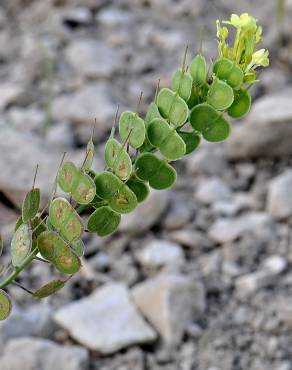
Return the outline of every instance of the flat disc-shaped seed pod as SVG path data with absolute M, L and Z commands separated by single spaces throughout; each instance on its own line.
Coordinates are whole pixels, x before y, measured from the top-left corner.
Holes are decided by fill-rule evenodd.
M 172 166 L 162 160 L 160 160 L 160 165 L 155 174 L 149 179 L 149 183 L 151 187 L 155 189 L 160 190 L 166 189 L 172 186 L 176 181 L 176 176 L 177 178 L 176 172 Z
M 179 96 L 187 102 L 191 94 L 192 86 L 193 81 L 191 76 L 185 72 L 182 71 L 182 69 L 178 69 L 175 73 L 172 80 L 172 87 L 171 87 L 173 91 L 178 92 Z
M 7 319 L 10 314 L 12 306 L 11 301 L 9 296 L 4 290 L 0 289 L 0 321 Z
M 229 122 L 222 116 L 219 116 L 217 120 L 211 125 L 203 131 L 203 136 L 207 141 L 214 142 L 224 141 L 230 134 L 231 130 L 231 126 Z
M 104 236 L 112 234 L 118 227 L 120 223 L 121 219 L 121 215 L 113 210 L 107 206 L 103 206 L 92 213 L 88 220 L 87 227 L 90 232 L 96 233 L 100 236 Z
M 53 265 L 62 273 L 67 274 L 75 274 L 80 269 L 81 265 L 81 263 L 79 257 L 71 250 L 69 246 L 65 245 L 62 249 L 58 251 L 58 255 L 56 257 L 54 261 L 52 261 Z
M 175 132 L 173 132 L 169 139 L 164 140 L 163 142 L 160 146 L 160 151 L 163 156 L 168 160 L 177 160 L 181 158 L 185 155 L 186 151 L 186 147 L 185 143 L 181 137 Z
M 36 216 L 35 218 L 31 220 L 31 224 L 33 233 L 32 235 L 33 239 L 37 238 L 41 233 L 47 230 L 46 224 L 44 222 L 40 217 Z
M 120 154 L 122 149 L 122 145 L 115 139 L 114 138 L 110 138 L 106 143 L 105 147 L 104 154 L 105 161 L 108 167 L 113 168 L 114 165 L 118 155 Z
M 150 124 L 151 121 L 156 118 L 159 118 L 160 116 L 159 110 L 156 103 L 155 102 L 151 102 L 148 108 L 145 119 L 145 122 L 146 128 L 148 124 Z
M 207 97 L 207 102 L 215 108 L 215 109 L 220 110 L 225 110 L 233 104 L 234 96 L 233 89 L 226 83 L 225 82 L 218 79 L 215 79 L 210 87 Z
M 57 280 L 53 280 L 51 281 L 40 288 L 33 293 L 33 297 L 40 298 L 45 298 L 57 292 L 63 288 L 65 286 L 66 282 L 67 281 Z
M 196 86 L 193 86 L 191 92 L 191 94 L 187 102 L 189 109 L 191 109 L 195 106 L 201 103 L 201 99 L 200 88 Z
M 138 202 L 137 201 L 136 195 L 134 193 L 127 185 L 123 184 L 119 189 L 109 201 L 109 206 L 115 211 L 123 214 L 132 212 L 136 207 Z
M 198 131 L 203 132 L 203 130 L 213 124 L 218 118 L 218 112 L 210 105 L 206 103 L 203 103 L 198 105 L 193 108 L 190 114 L 190 123 L 193 128 Z
M 80 170 L 77 170 L 75 176 L 71 191 L 72 197 L 77 203 L 82 204 L 87 204 L 91 202 L 93 200 L 96 193 L 95 183 L 89 175 L 85 174 Z
M 188 107 L 185 101 L 176 93 L 167 88 L 162 88 L 157 97 L 157 103 L 160 113 L 162 117 L 167 119 L 176 127 L 183 125 L 186 121 L 188 117 Z
M 150 179 L 152 175 L 156 173 L 161 163 L 159 158 L 157 158 L 154 154 L 150 153 L 143 153 L 137 158 L 135 166 L 136 168 L 136 175 L 139 179 L 143 181 L 147 181 Z
M 230 87 L 231 86 L 234 89 L 238 89 L 242 86 L 243 82 L 244 76 L 243 72 L 241 68 L 235 64 L 234 64 L 232 69 L 226 81 Z
M 14 229 L 14 232 L 16 232 L 19 227 L 23 224 L 23 221 L 22 216 L 19 216 L 19 217 L 16 222 Z
M 72 250 L 75 252 L 78 257 L 82 257 L 84 255 L 85 247 L 85 246 L 82 240 L 80 240 L 82 239 L 78 240 L 72 243 L 71 246 Z
M 73 162 L 65 162 L 61 167 L 58 172 L 57 180 L 58 184 L 63 191 L 68 193 L 71 192 L 76 175 L 77 169 Z
M 127 180 L 132 172 L 132 164 L 131 159 L 125 148 L 115 139 L 111 137 L 107 142 L 105 146 L 105 161 L 108 167 L 114 170 L 115 174 L 122 180 Z
M 250 111 L 251 103 L 251 97 L 247 89 L 241 89 L 236 93 L 234 102 L 233 103 L 229 108 L 228 110 L 228 114 L 232 117 L 238 119 L 242 118 Z
M 34 188 L 29 191 L 26 195 L 23 202 L 22 207 L 22 218 L 24 223 L 25 223 L 34 218 L 36 215 L 39 209 L 40 203 L 40 191 L 38 188 Z
M 22 224 L 17 230 L 14 234 L 11 243 L 11 254 L 12 262 L 13 266 L 17 267 L 20 266 L 24 259 L 30 254 L 32 245 L 32 237 L 30 228 L 28 224 Z
M 97 196 L 105 200 L 110 200 L 118 190 L 123 183 L 122 182 L 116 175 L 107 171 L 105 171 L 95 176 L 96 192 Z
M 185 132 L 181 131 L 177 133 L 179 134 L 179 136 L 184 140 L 186 147 L 186 151 L 185 155 L 187 155 L 195 151 L 198 147 L 201 141 L 201 136 L 199 133 L 193 132 Z
M 244 76 L 242 71 L 240 67 L 228 59 L 227 58 L 223 58 L 216 61 L 213 67 L 213 71 L 220 80 L 223 80 L 227 82 L 229 86 L 230 86 L 235 89 L 238 89 L 242 85 Z
M 137 113 L 131 112 L 126 111 L 121 114 L 119 122 L 119 132 L 122 140 L 127 140 L 131 146 L 135 148 L 139 148 L 143 143 L 145 139 L 145 127 L 144 120 L 137 115 Z
M 63 237 L 69 242 L 71 242 L 80 239 L 84 230 L 83 226 L 82 221 L 78 214 L 67 200 L 63 198 L 55 198 L 51 203 L 49 210 L 49 218 L 52 225 L 56 230 L 60 232 Z
M 127 181 L 126 185 L 133 191 L 136 196 L 137 200 L 139 203 L 144 201 L 147 197 L 149 193 L 149 188 L 147 184 L 140 180 L 136 178 L 131 178 Z
M 169 125 L 164 119 L 160 118 L 155 118 L 157 119 L 152 120 L 147 129 L 147 136 L 151 145 L 155 147 L 159 148 L 163 141 L 167 139 L 170 135 L 172 131 L 172 129 Z
M 44 258 L 49 261 L 54 261 L 58 254 L 64 247 L 66 245 L 62 238 L 55 232 L 50 230 L 48 230 L 39 235 L 38 240 L 37 238 L 37 243 L 39 251 L 43 258 Z
M 86 155 L 85 160 L 82 166 L 82 169 L 87 172 L 88 171 L 91 169 L 93 162 L 94 158 L 94 154 L 95 148 L 92 139 L 90 139 L 87 145 L 86 151 Z
M 205 83 L 207 78 L 207 66 L 206 61 L 204 56 L 200 54 L 198 54 L 192 61 L 190 67 L 190 73 L 192 77 L 193 81 L 195 85 L 199 86 Z

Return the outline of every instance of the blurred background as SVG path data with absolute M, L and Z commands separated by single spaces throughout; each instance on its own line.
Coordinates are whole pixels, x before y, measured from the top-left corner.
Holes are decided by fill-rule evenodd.
M 143 90 L 143 113 L 154 94 L 158 78 L 163 86 L 168 86 L 173 72 L 181 64 L 185 47 L 189 44 L 190 58 L 199 50 L 200 34 L 204 34 L 204 52 L 209 60 L 217 55 L 215 19 L 228 19 L 231 13 L 250 12 L 263 25 L 266 47 L 270 50 L 271 66 L 261 73 L 260 82 L 251 89 L 254 101 L 251 113 L 242 122 L 234 122 L 233 132 L 226 144 L 202 144 L 197 152 L 177 163 L 178 182 L 170 191 L 154 192 L 134 213 L 124 217 L 119 232 L 108 238 L 85 235 L 86 252 L 81 273 L 72 278 L 61 292 L 43 301 L 35 300 L 16 286 L 8 287 L 15 304 L 10 319 L 0 323 L 0 370 L 292 370 L 292 243 L 291 239 L 292 193 L 292 50 L 292 0 L 259 0 L 0 0 L 0 231 L 6 241 L 1 263 L 9 261 L 9 244 L 24 194 L 30 189 L 36 164 L 40 165 L 37 184 L 48 195 L 63 151 L 71 160 L 81 163 L 95 117 L 97 121 L 95 170 L 103 169 L 103 147 L 118 107 L 135 110 L 139 95 Z M 18 282 L 33 290 L 50 280 L 55 272 L 47 265 L 36 261 L 20 275 Z

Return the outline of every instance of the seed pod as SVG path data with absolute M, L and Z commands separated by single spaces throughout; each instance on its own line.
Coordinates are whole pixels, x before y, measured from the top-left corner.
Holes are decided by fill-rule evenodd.
M 176 172 L 172 166 L 171 166 L 166 162 L 162 160 L 161 159 L 161 163 L 155 176 L 152 176 L 149 182 L 150 185 L 153 189 L 160 190 L 166 189 L 171 187 L 176 181 L 177 176 Z
M 147 129 L 147 125 L 150 124 L 151 121 L 156 118 L 159 118 L 160 116 L 159 110 L 155 102 L 151 102 L 149 106 L 146 114 L 145 121 L 145 125 Z
M 33 296 L 37 298 L 45 298 L 57 292 L 63 288 L 65 286 L 66 282 L 67 281 L 57 280 L 53 280 L 51 281 L 40 288 L 33 293 Z
M 14 267 L 19 267 L 25 258 L 30 254 L 32 245 L 32 237 L 30 228 L 28 224 L 22 224 L 17 230 L 14 234 L 11 243 L 11 253 L 12 263 Z
M 122 113 L 119 122 L 119 131 L 121 138 L 123 141 L 127 140 L 132 147 L 137 148 L 141 147 L 145 139 L 145 127 L 144 120 L 135 113 L 126 111 Z
M 223 58 L 216 61 L 213 67 L 213 71 L 218 78 L 227 82 L 227 84 L 233 88 L 234 89 L 238 89 L 242 86 L 243 82 L 244 76 L 243 72 L 240 67 L 230 60 L 226 58 Z
M 71 192 L 73 187 L 73 183 L 74 183 L 77 170 L 76 166 L 71 162 L 65 162 L 61 167 L 58 172 L 57 180 L 60 187 L 63 191 L 69 193 Z
M 132 164 L 131 159 L 126 150 L 117 140 L 112 138 L 107 141 L 105 148 L 105 161 L 108 167 L 114 170 L 115 174 L 122 180 L 127 180 L 132 172 Z
M 213 81 L 212 85 L 210 87 L 207 97 L 207 102 L 215 108 L 215 109 L 220 110 L 225 110 L 229 107 L 230 107 L 233 102 L 234 98 L 234 96 L 232 88 L 226 83 L 216 78 Z
M 23 221 L 22 216 L 19 216 L 19 217 L 16 222 L 14 229 L 14 232 L 16 232 L 19 227 L 23 224 Z
M 199 133 L 193 132 L 187 132 L 179 131 L 178 133 L 185 143 L 186 147 L 186 151 L 185 155 L 187 155 L 195 151 L 198 147 L 201 141 L 201 137 Z
M 31 221 L 31 225 L 33 233 L 32 236 L 33 240 L 37 238 L 42 232 L 46 231 L 47 228 L 42 219 L 41 219 L 37 216 L 32 220 Z
M 91 169 L 93 163 L 94 157 L 94 153 L 95 149 L 92 138 L 91 138 L 87 144 L 86 153 L 85 161 L 84 162 L 82 166 L 82 169 L 87 172 L 88 171 Z
M 179 96 L 186 101 L 190 98 L 192 87 L 192 77 L 181 69 L 177 69 L 175 73 L 172 80 L 172 87 L 171 87 L 174 92 L 178 92 Z
M 22 218 L 24 223 L 25 223 L 34 218 L 36 215 L 39 209 L 40 203 L 40 191 L 38 188 L 34 188 L 29 191 L 26 195 L 23 202 L 22 209 Z
M 135 163 L 136 170 L 136 174 L 139 179 L 143 181 L 149 181 L 149 179 L 157 173 L 157 169 L 158 169 L 161 163 L 160 164 L 160 159 L 153 154 L 151 153 L 142 153 L 136 160 L 136 165 Z
M 71 246 L 72 250 L 75 252 L 78 257 L 82 257 L 84 255 L 85 247 L 83 242 L 80 238 L 80 240 L 78 240 L 72 243 Z
M 0 321 L 7 319 L 10 314 L 12 306 L 11 301 L 9 296 L 4 290 L 0 289 Z
M 206 128 L 203 132 L 203 136 L 207 141 L 212 142 L 217 142 L 224 141 L 230 134 L 231 130 L 231 126 L 230 124 L 223 116 L 219 116 L 217 120 L 210 126 Z
M 204 56 L 200 54 L 198 54 L 192 61 L 190 67 L 190 72 L 193 79 L 193 81 L 196 86 L 200 86 L 204 84 L 206 82 L 207 78 L 207 66 L 206 61 Z
M 72 242 L 80 239 L 84 230 L 81 218 L 67 200 L 63 198 L 56 198 L 51 202 L 49 210 L 49 218 L 52 225 L 68 242 Z
M 251 103 L 251 97 L 247 89 L 241 89 L 235 94 L 235 99 L 233 103 L 229 108 L 228 110 L 228 114 L 232 117 L 238 119 L 242 118 L 250 111 Z
M 134 193 L 139 203 L 144 201 L 147 197 L 149 193 L 149 188 L 147 184 L 135 177 L 133 177 L 129 179 L 126 184 Z
M 96 233 L 100 236 L 104 236 L 112 234 L 118 227 L 120 223 L 121 218 L 120 214 L 114 211 L 108 206 L 103 206 L 92 213 L 88 220 L 87 227 L 90 232 Z
M 188 117 L 188 107 L 185 101 L 176 93 L 166 88 L 162 88 L 157 97 L 157 105 L 161 114 L 163 118 L 167 119 L 176 127 L 183 125 L 186 121 Z
M 96 190 L 98 196 L 103 199 L 109 201 L 119 189 L 123 183 L 122 182 L 117 176 L 107 171 L 104 171 L 96 176 L 95 178 Z
M 80 269 L 81 265 L 80 259 L 78 257 L 70 248 L 68 245 L 64 245 L 61 250 L 59 250 L 57 255 L 54 261 L 52 262 L 55 267 L 62 273 L 71 275 L 76 273 Z
M 114 195 L 109 201 L 109 206 L 115 211 L 119 213 L 129 213 L 133 211 L 137 206 L 137 199 L 133 191 L 131 191 L 129 187 L 127 185 L 123 184 L 122 185 Z
M 48 230 L 39 235 L 38 239 L 37 240 L 38 249 L 43 258 L 47 260 L 52 262 L 53 261 L 57 258 L 58 252 L 62 249 L 65 244 L 65 243 L 62 239 L 56 232 L 49 230 Z

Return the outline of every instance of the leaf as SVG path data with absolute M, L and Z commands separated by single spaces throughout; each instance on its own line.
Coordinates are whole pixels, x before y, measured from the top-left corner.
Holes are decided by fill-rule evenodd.
M 251 97 L 247 89 L 240 89 L 235 96 L 235 99 L 232 105 L 229 107 L 228 112 L 229 115 L 234 118 L 239 119 L 243 118 L 250 110 L 251 106 Z
M 53 280 L 51 281 L 40 288 L 33 293 L 33 296 L 37 298 L 45 298 L 55 293 L 60 290 L 65 286 L 66 282 L 67 281 L 57 280 Z
M 92 213 L 88 220 L 87 227 L 90 232 L 96 233 L 100 236 L 104 236 L 112 234 L 118 227 L 120 223 L 121 218 L 120 214 L 114 211 L 108 206 L 103 206 L 96 210 Z
M 126 180 L 129 178 L 132 171 L 132 162 L 130 157 L 125 148 L 115 139 L 111 138 L 107 142 L 105 146 L 105 160 L 108 167 L 114 170 L 115 174 L 122 180 Z
M 181 69 L 177 69 L 175 73 L 172 80 L 172 87 L 171 87 L 174 92 L 178 92 L 179 96 L 187 102 L 190 97 L 192 88 L 192 84 L 193 82 L 192 77 Z
M 11 301 L 9 296 L 4 290 L 0 289 L 0 320 L 4 320 L 7 319 L 10 314 L 12 306 Z
M 234 96 L 233 89 L 226 83 L 216 78 L 217 79 L 214 79 L 212 84 L 210 87 L 207 97 L 207 102 L 217 110 L 225 110 L 230 107 L 233 102 L 234 98 Z
M 40 203 L 40 191 L 38 188 L 34 188 L 27 193 L 23 202 L 22 209 L 22 218 L 24 223 L 25 223 L 34 218 L 36 215 L 39 209 Z
M 206 62 L 205 57 L 200 54 L 198 54 L 192 61 L 190 67 L 190 72 L 193 79 L 193 81 L 196 86 L 200 86 L 204 84 L 206 82 L 207 78 L 207 66 Z
M 163 118 L 167 119 L 176 127 L 183 125 L 186 121 L 188 117 L 188 107 L 185 101 L 176 93 L 166 88 L 162 88 L 157 97 L 157 105 L 161 114 Z
M 30 228 L 28 224 L 22 224 L 17 230 L 14 234 L 11 243 L 11 251 L 12 263 L 14 267 L 19 267 L 25 258 L 30 254 L 32 245 L 32 237 Z
M 201 137 L 199 133 L 193 132 L 187 132 L 179 131 L 181 132 L 177 132 L 184 141 L 186 146 L 186 151 L 185 155 L 187 155 L 195 151 L 198 147 L 201 141 Z
M 119 132 L 122 140 L 124 141 L 128 140 L 129 143 L 132 147 L 137 148 L 141 147 L 145 139 L 145 127 L 144 120 L 137 115 L 137 113 L 127 111 L 122 113 L 119 122 Z

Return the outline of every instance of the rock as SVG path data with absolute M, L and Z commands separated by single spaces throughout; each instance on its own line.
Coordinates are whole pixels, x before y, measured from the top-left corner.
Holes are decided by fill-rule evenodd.
M 292 201 L 291 197 L 292 179 L 292 170 L 288 170 L 271 180 L 268 187 L 267 200 L 267 209 L 270 214 L 277 219 L 280 220 L 284 219 L 292 215 Z
M 274 255 L 269 257 L 264 261 L 263 266 L 263 268 L 268 270 L 275 274 L 279 274 L 283 272 L 286 269 L 287 265 L 287 260 L 281 256 L 279 255 Z
M 162 222 L 163 227 L 167 229 L 179 229 L 186 225 L 190 220 L 194 211 L 194 210 L 188 199 L 178 196 L 177 197 L 174 192 L 171 197 L 172 200 L 170 206 L 166 215 Z
M 251 213 L 243 215 L 233 219 L 224 219 L 226 218 L 219 219 L 213 223 L 208 232 L 208 236 L 216 243 L 226 243 L 231 242 L 242 236 L 247 233 L 254 233 L 256 234 L 262 231 L 263 228 L 270 228 L 272 224 L 271 217 L 267 214 L 263 212 L 251 212 Z
M 204 1 L 202 0 L 184 0 L 173 3 L 173 1 L 171 0 L 150 0 L 149 2 L 155 11 L 163 12 L 161 13 L 166 14 L 173 16 L 180 16 L 186 14 L 188 14 L 192 16 L 198 16 L 203 11 L 204 5 Z
M 171 346 L 179 344 L 182 338 L 184 332 L 188 325 L 197 318 L 204 310 L 206 305 L 205 298 L 205 293 L 202 284 L 194 281 L 187 277 L 182 275 L 168 274 L 163 274 L 134 286 L 132 290 L 132 294 L 134 302 L 145 316 L 154 326 L 162 336 L 166 344 Z
M 271 157 L 288 156 L 292 154 L 291 140 L 292 136 L 292 107 L 290 103 L 292 91 L 291 88 L 283 91 L 265 96 L 259 99 L 254 103 L 251 111 L 245 120 L 244 124 L 234 128 L 232 135 L 226 144 L 226 153 L 229 158 L 234 159 L 264 157 Z
M 232 193 L 228 186 L 221 180 L 217 177 L 213 177 L 200 183 L 196 191 L 195 196 L 199 201 L 206 205 L 211 204 L 217 201 L 220 201 L 225 200 L 231 198 Z
M 70 26 L 71 24 L 73 27 L 80 26 L 84 26 L 89 24 L 91 20 L 92 16 L 90 11 L 88 8 L 84 7 L 76 7 L 74 8 L 69 8 L 65 9 L 63 15 L 63 19 L 64 23 Z
M 42 339 L 38 339 L 27 337 L 10 340 L 4 349 L 2 356 L 0 358 L 1 370 L 35 370 L 33 369 L 42 370 L 62 370 L 66 369 L 75 370 L 86 370 L 88 367 L 88 354 L 87 350 L 78 346 L 64 346 L 58 345 L 51 341 Z
M 224 200 L 220 200 L 212 204 L 212 212 L 217 215 L 225 216 L 230 217 L 237 215 L 241 210 L 252 208 L 256 206 L 255 201 L 248 193 L 238 193 L 240 194 L 235 194 L 232 198 Z
M 156 268 L 168 266 L 181 266 L 184 261 L 184 255 L 181 247 L 177 244 L 169 241 L 163 240 L 155 239 L 146 244 L 145 248 L 137 253 L 137 258 L 141 265 L 145 267 L 152 268 Z
M 152 328 L 145 322 L 129 299 L 128 291 L 125 285 L 116 283 L 108 283 L 89 296 L 80 300 L 67 305 L 57 311 L 53 318 L 59 325 L 67 330 L 73 338 L 86 347 L 104 354 L 110 354 L 134 344 L 153 342 L 156 338 L 156 334 Z
M 8 83 L 1 83 L 0 88 L 0 110 L 2 110 L 6 108 L 11 105 L 22 105 L 30 101 L 30 97 L 29 99 L 30 94 L 25 93 L 23 88 L 19 85 L 15 83 L 11 82 L 6 82 Z
M 132 213 L 123 215 L 119 229 L 121 231 L 136 234 L 142 233 L 154 226 L 160 218 L 163 213 L 166 209 L 169 202 L 169 193 L 166 191 L 151 191 L 151 192 L 147 199 L 135 209 Z
M 60 96 L 54 100 L 53 107 L 53 118 L 58 121 L 63 121 L 75 124 L 86 124 L 92 126 L 93 121 L 96 117 L 96 131 L 99 139 L 102 139 L 103 135 L 109 131 L 112 125 L 116 109 L 114 104 L 110 97 L 107 85 L 101 83 L 88 85 L 81 89 L 77 92 L 72 94 Z
M 119 56 L 116 51 L 100 41 L 94 40 L 77 40 L 69 44 L 69 45 L 65 51 L 65 56 L 68 63 L 72 65 L 77 74 L 89 79 L 110 78 L 115 70 L 118 68 L 121 63 Z
M 117 27 L 128 26 L 132 19 L 132 15 L 130 12 L 120 9 L 112 7 L 113 8 L 106 8 L 97 13 L 96 17 L 96 21 L 102 25 L 104 27 L 112 28 Z
M 44 113 L 40 110 L 34 107 L 23 108 L 17 107 L 12 107 L 8 112 L 8 116 L 9 120 L 14 127 L 18 130 L 26 131 L 41 131 L 44 126 L 45 122 L 45 117 Z
M 208 238 L 205 235 L 198 231 L 190 229 L 184 229 L 180 230 L 174 231 L 168 234 L 167 234 L 170 239 L 171 240 L 184 246 L 184 247 L 195 248 L 210 248 L 211 244 L 212 244 Z

